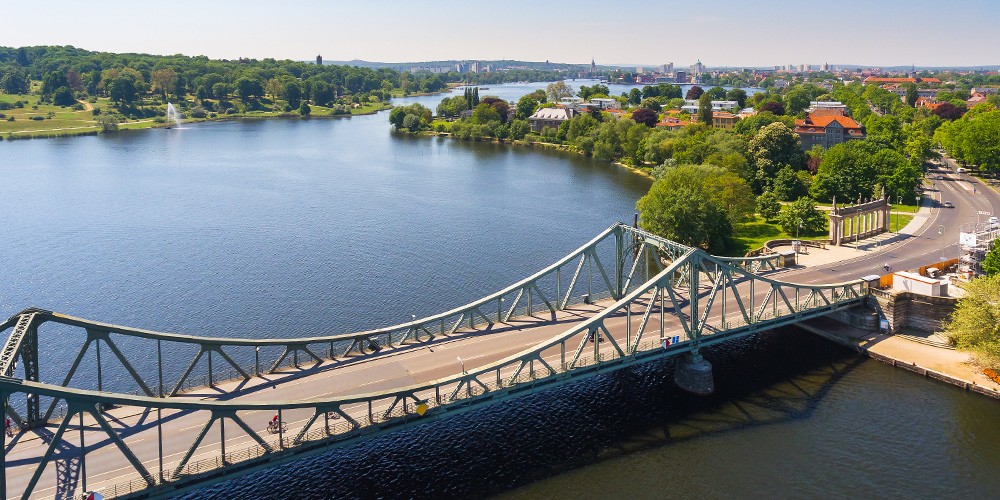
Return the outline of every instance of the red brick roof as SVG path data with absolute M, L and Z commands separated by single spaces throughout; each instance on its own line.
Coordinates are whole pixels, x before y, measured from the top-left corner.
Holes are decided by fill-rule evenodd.
M 837 122 L 846 130 L 849 135 L 856 136 L 862 135 L 862 130 L 860 125 L 856 121 L 836 110 L 817 110 L 804 119 L 795 120 L 796 127 L 795 132 L 801 134 L 820 134 L 825 133 L 825 128 L 833 122 Z M 837 113 L 830 113 L 830 111 L 837 111 Z

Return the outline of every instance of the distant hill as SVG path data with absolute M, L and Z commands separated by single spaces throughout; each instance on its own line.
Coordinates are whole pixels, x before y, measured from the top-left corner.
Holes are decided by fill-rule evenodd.
M 573 64 L 561 63 L 506 60 L 451 60 L 408 62 L 377 62 L 354 59 L 349 61 L 323 61 L 323 65 L 345 65 L 362 67 L 374 69 L 387 68 L 398 70 L 407 70 L 413 68 L 445 68 L 454 70 L 458 64 L 467 64 L 477 63 L 481 66 L 489 65 L 498 69 L 509 68 L 551 71 L 555 70 L 576 71 L 582 68 L 589 68 L 589 64 Z

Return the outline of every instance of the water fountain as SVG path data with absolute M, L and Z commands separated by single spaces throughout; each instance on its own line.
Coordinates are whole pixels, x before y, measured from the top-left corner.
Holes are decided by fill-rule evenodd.
M 181 125 L 181 119 L 180 115 L 176 109 L 172 104 L 168 102 L 167 105 L 166 116 L 166 120 L 168 124 L 172 121 L 179 129 Z M 166 128 L 171 128 L 170 124 Z

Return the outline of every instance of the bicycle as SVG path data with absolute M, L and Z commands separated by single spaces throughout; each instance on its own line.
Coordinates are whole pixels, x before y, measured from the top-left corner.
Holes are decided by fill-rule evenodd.
M 269 422 L 267 428 L 267 432 L 271 434 L 275 434 L 281 432 L 287 431 L 287 424 L 283 422 L 277 423 Z M 278 428 L 280 424 L 280 429 Z

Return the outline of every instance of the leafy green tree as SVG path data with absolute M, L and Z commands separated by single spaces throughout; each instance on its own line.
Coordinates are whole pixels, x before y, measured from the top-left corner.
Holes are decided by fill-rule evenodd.
M 264 94 L 264 88 L 259 80 L 244 77 L 236 81 L 236 91 L 241 101 L 245 103 L 250 100 L 256 97 L 262 97 Z
M 525 95 L 519 99 L 516 107 L 517 109 L 517 116 L 522 119 L 525 119 L 531 116 L 538 108 L 539 102 L 529 95 Z
M 783 123 L 791 130 L 794 126 L 794 118 L 786 116 L 778 116 L 771 112 L 763 111 L 737 121 L 733 130 L 740 134 L 747 135 L 755 135 L 759 130 L 765 126 L 775 122 L 779 122 Z
M 710 88 L 706 93 L 710 96 L 710 100 L 724 100 L 726 96 L 726 90 L 721 87 L 718 86 Z
M 828 226 L 828 219 L 825 214 L 817 209 L 812 199 L 807 197 L 803 197 L 790 204 L 782 207 L 778 217 L 779 224 L 785 232 L 791 235 L 802 234 L 813 234 L 823 232 Z
M 978 165 L 983 170 L 994 173 L 1000 172 L 1000 111 L 995 110 L 982 113 L 969 118 L 966 125 L 961 131 L 960 139 L 962 146 L 964 160 L 972 164 Z
M 900 119 L 894 115 L 889 115 L 879 116 L 874 114 L 869 116 L 865 123 L 867 136 L 868 141 L 880 147 L 901 150 L 904 138 Z
M 758 214 L 767 221 L 772 221 L 779 215 L 781 207 L 777 196 L 769 190 L 766 190 L 756 198 L 756 210 Z
M 636 88 L 634 88 L 629 91 L 628 96 L 628 103 L 630 104 L 637 105 L 641 103 L 642 98 L 642 94 L 640 90 Z
M 988 276 L 1000 276 L 1000 239 L 996 239 L 993 243 L 992 249 L 987 253 L 981 264 L 984 273 Z
M 0 80 L 0 85 L 7 94 L 25 94 L 29 92 L 30 86 L 30 81 L 26 72 L 21 69 L 9 68 Z
M 106 133 L 116 131 L 118 130 L 118 124 L 124 119 L 119 113 L 106 113 L 96 116 L 95 121 L 100 127 L 102 133 Z
M 212 92 L 213 96 L 217 99 L 222 100 L 226 99 L 232 92 L 232 85 L 222 82 L 218 82 L 220 83 L 215 83 L 212 87 Z
M 742 179 L 720 167 L 704 165 L 682 165 L 680 166 L 657 169 L 657 180 L 650 189 L 649 193 L 638 202 L 637 207 L 642 215 L 643 227 L 652 232 L 683 243 L 701 247 L 713 252 L 725 252 L 730 246 L 734 224 L 748 219 L 754 210 L 753 196 L 749 188 Z M 599 141 L 594 154 L 602 147 Z
M 64 86 L 64 87 L 57 88 L 53 94 L 53 100 L 54 104 L 61 106 L 70 106 L 76 103 L 76 100 L 73 93 L 69 88 Z
M 472 114 L 471 119 L 473 123 L 481 124 L 485 124 L 492 121 L 501 122 L 501 118 L 498 112 L 489 104 L 484 102 L 476 106 Z
M 712 200 L 707 192 L 687 184 L 673 185 L 666 181 L 661 180 L 654 183 L 648 194 L 638 201 L 637 207 L 641 215 L 641 224 L 643 229 L 683 244 L 700 247 L 714 253 L 724 252 L 732 243 L 733 227 L 723 210 Z
M 574 92 L 570 86 L 564 81 L 560 80 L 547 85 L 546 90 L 546 94 L 549 102 L 557 102 L 564 98 L 573 96 Z
M 288 105 L 291 109 L 295 109 L 300 106 L 302 90 L 298 82 L 292 81 L 294 82 L 287 82 L 282 91 L 282 98 L 287 101 Z
M 308 117 L 311 113 L 311 108 L 308 104 L 307 102 L 303 101 L 300 105 L 298 110 L 300 115 L 303 117 Z
M 761 128 L 750 140 L 748 144 L 748 151 L 751 163 L 755 168 L 755 174 L 752 184 L 757 192 L 762 192 L 764 188 L 783 166 L 788 166 L 795 170 L 800 170 L 805 166 L 805 160 L 798 136 L 782 122 L 775 122 Z
M 65 73 L 60 71 L 53 71 L 48 73 L 43 77 L 42 92 L 43 95 L 52 95 L 57 88 L 69 86 Z
M 743 89 L 739 88 L 733 88 L 726 93 L 725 98 L 726 100 L 735 101 L 737 102 L 739 107 L 742 108 L 745 106 L 747 99 L 747 93 Z
M 910 107 L 914 107 L 919 97 L 919 93 L 918 92 L 915 84 L 911 83 L 906 87 L 906 91 L 905 98 L 906 102 Z
M 334 92 L 332 87 L 321 79 L 316 81 L 312 82 L 311 88 L 312 98 L 312 102 L 317 105 L 324 106 L 328 106 L 334 98 Z
M 711 102 L 712 98 L 710 93 L 706 93 L 699 97 L 698 121 L 711 127 L 713 123 L 712 116 L 712 106 Z
M 414 114 L 407 114 L 404 118 L 403 123 L 403 127 L 407 129 L 412 133 L 419 131 L 421 127 L 421 121 L 420 117 Z
M 1000 369 L 1000 273 L 973 280 L 964 287 L 966 295 L 958 301 L 956 308 L 945 325 L 945 330 L 951 342 L 959 349 L 971 351 L 980 363 L 995 369 Z
M 810 100 L 810 96 L 808 92 L 799 88 L 794 88 L 785 94 L 784 99 L 785 109 L 788 114 L 795 115 L 805 110 L 809 106 Z
M 796 200 L 808 194 L 808 186 L 795 170 L 786 165 L 779 170 L 773 180 L 771 190 L 776 197 L 783 201 L 789 201 Z
M 124 75 L 116 78 L 112 81 L 109 91 L 109 96 L 114 102 L 127 105 L 135 101 L 138 96 L 134 78 Z

